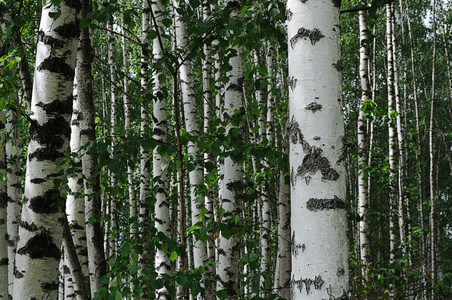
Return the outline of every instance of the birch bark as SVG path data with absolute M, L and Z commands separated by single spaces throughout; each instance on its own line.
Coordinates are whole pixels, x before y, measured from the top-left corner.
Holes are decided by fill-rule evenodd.
M 220 191 L 221 196 L 220 201 L 220 205 L 224 212 L 221 222 L 230 223 L 229 227 L 233 227 L 241 213 L 244 182 L 243 162 L 228 156 L 223 158 L 222 177 Z M 239 272 L 239 251 L 238 246 L 240 241 L 237 235 L 229 233 L 229 238 L 226 238 L 226 233 L 222 233 L 222 235 L 219 239 L 217 274 L 217 290 L 225 290 L 229 297 L 235 296 L 237 288 Z M 226 75 L 229 79 L 225 86 L 224 99 L 224 109 L 222 112 L 222 117 L 223 121 L 232 120 L 241 117 L 244 112 L 243 93 L 243 83 L 244 79 L 243 70 L 243 64 L 241 54 L 242 50 L 238 46 L 232 47 L 237 54 L 229 59 L 229 70 Z M 225 134 L 239 141 L 243 140 L 244 128 L 240 125 L 235 125 L 243 122 L 232 122 L 227 125 Z M 231 18 L 239 18 L 240 4 L 238 1 L 227 1 L 227 8 L 231 10 Z
M 168 177 L 167 162 L 166 156 L 160 154 L 157 147 L 153 154 L 153 169 L 154 183 L 157 188 L 155 207 L 155 228 L 169 237 L 171 236 L 170 219 L 168 192 L 168 185 L 167 181 Z M 153 111 L 153 138 L 162 143 L 167 142 L 167 100 L 163 92 L 165 88 L 165 83 L 162 79 L 163 75 L 161 71 L 156 69 L 153 73 L 153 82 L 154 86 L 153 91 L 154 96 Z M 153 53 L 154 63 L 157 63 L 163 56 L 164 49 L 163 38 L 160 33 L 162 29 L 163 8 L 161 2 L 157 0 L 151 2 L 151 11 L 154 25 L 158 36 L 153 40 Z M 161 248 L 157 248 L 155 255 L 155 267 L 159 277 L 170 274 L 171 270 L 171 262 L 168 255 L 165 255 Z M 166 286 L 156 291 L 155 299 L 170 299 L 169 293 Z
M 200 132 L 197 117 L 198 112 L 196 106 L 196 100 L 194 88 L 193 77 L 191 69 L 191 59 L 184 56 L 188 55 L 188 40 L 186 30 L 186 25 L 178 11 L 182 8 L 177 0 L 173 0 L 175 14 L 176 36 L 176 47 L 183 50 L 178 52 L 183 54 L 179 59 L 180 66 L 179 68 L 184 115 L 186 130 L 191 136 L 199 136 Z M 200 215 L 204 206 L 202 198 L 197 192 L 197 188 L 202 181 L 203 176 L 203 171 L 200 165 L 196 163 L 200 156 L 200 152 L 196 142 L 188 141 L 187 151 L 194 161 L 196 165 L 194 169 L 189 172 L 190 193 L 191 205 L 191 227 L 200 222 Z M 194 269 L 204 265 L 207 260 L 207 249 L 206 244 L 200 240 L 195 240 L 193 247 Z
M 388 116 L 392 122 L 388 123 L 389 141 L 389 212 L 390 218 L 389 222 L 390 248 L 390 263 L 394 262 L 396 255 L 397 247 L 396 249 L 397 235 L 397 199 L 396 180 L 397 176 L 396 169 L 397 166 L 396 161 L 396 144 L 395 140 L 396 136 L 396 132 L 394 123 L 396 111 L 395 112 L 394 89 L 394 80 L 393 51 L 394 51 L 392 39 L 392 29 L 393 7 L 392 3 L 386 5 L 386 27 L 387 49 L 387 63 L 388 67 L 387 76 L 388 110 Z
M 340 40 L 339 9 L 340 1 L 322 0 L 310 1 L 287 0 L 286 13 L 288 17 L 289 103 L 289 153 L 291 189 L 292 271 L 291 291 L 293 299 L 337 299 L 341 297 L 348 298 L 348 253 L 346 197 L 344 155 L 345 147 L 343 143 L 344 131 L 341 107 Z
M 111 84 L 110 99 L 110 123 L 111 153 L 111 157 L 113 157 L 117 144 L 115 131 L 117 124 L 117 95 L 118 91 L 116 87 L 117 81 L 117 70 L 115 56 L 115 39 L 112 32 L 113 30 L 113 15 L 109 22 L 108 26 L 110 30 L 108 34 L 108 60 L 110 68 L 110 80 Z M 109 195 L 108 199 L 107 210 L 109 211 L 110 219 L 110 223 L 108 227 L 109 232 L 108 237 L 108 255 L 111 257 L 116 255 L 117 245 L 117 239 L 118 233 L 116 211 L 117 213 L 116 204 L 116 196 Z M 111 188 L 116 188 L 117 182 L 117 174 L 110 172 L 109 176 Z
M 149 206 L 148 202 L 150 179 L 150 153 L 142 145 L 140 148 L 140 164 L 141 168 L 140 173 L 139 209 L 138 220 L 141 225 L 140 230 L 140 237 L 143 237 L 148 230 L 149 226 Z M 148 75 L 149 63 L 149 54 L 148 31 L 150 27 L 150 19 L 149 17 L 150 9 L 148 0 L 143 0 L 142 22 L 141 51 L 141 64 L 140 68 L 141 76 L 141 91 L 144 99 L 148 99 L 149 79 Z M 147 101 L 143 101 L 140 111 L 141 116 L 140 135 L 143 139 L 149 126 L 149 118 Z M 139 272 L 140 276 L 142 272 L 149 264 L 149 252 L 147 247 L 145 247 L 140 258 L 140 263 L 141 267 Z M 147 299 L 148 295 L 146 286 L 144 286 L 142 295 L 141 296 L 142 299 Z
M 62 168 L 58 163 L 58 158 L 64 157 L 69 144 L 70 126 L 70 120 L 72 112 L 72 90 L 77 47 L 79 34 L 79 25 L 78 14 L 81 8 L 81 2 L 76 0 L 62 2 L 58 8 L 50 1 L 46 1 L 42 9 L 41 20 L 38 33 L 37 54 L 31 107 L 26 179 L 25 183 L 24 202 L 19 230 L 20 239 L 18 243 L 16 257 L 16 267 L 13 299 L 50 298 L 57 298 L 58 278 L 58 268 L 61 252 L 63 219 L 59 208 L 64 207 L 65 200 L 62 188 L 54 189 L 54 181 L 63 180 Z M 48 13 L 59 13 L 58 18 L 52 19 Z
M 361 106 L 359 110 L 358 123 L 358 163 L 359 167 L 358 180 L 358 195 L 359 227 L 360 258 L 363 266 L 363 278 L 367 277 L 369 258 L 369 243 L 370 227 L 368 215 L 369 210 L 368 187 L 367 175 L 368 169 L 368 140 L 367 125 L 364 118 L 363 104 L 371 97 L 370 92 L 369 73 L 368 75 L 369 63 L 369 41 L 367 33 L 367 11 L 361 10 L 359 14 L 360 48 L 360 68 L 361 90 Z M 363 6 L 367 5 L 367 1 L 360 1 Z
M 100 223 L 101 209 L 100 180 L 99 175 L 96 175 L 95 168 L 99 164 L 96 152 L 84 151 L 81 154 L 84 192 L 85 210 L 85 224 L 88 258 L 88 268 L 90 292 L 92 298 L 102 285 L 101 279 L 106 273 L 106 265 L 103 241 L 103 234 Z M 78 98 L 80 102 L 80 109 L 83 113 L 80 117 L 80 131 L 81 147 L 89 149 L 96 142 L 95 119 L 95 111 L 93 93 L 93 77 L 92 72 L 93 50 L 91 37 L 91 33 L 89 27 L 81 28 L 77 58 L 77 80 Z M 88 13 L 92 11 L 92 5 L 91 0 L 82 0 L 82 12 L 81 17 L 85 18 Z

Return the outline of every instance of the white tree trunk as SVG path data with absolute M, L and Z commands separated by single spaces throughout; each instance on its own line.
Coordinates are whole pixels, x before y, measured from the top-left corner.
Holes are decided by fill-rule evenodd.
M 13 289 L 15 258 L 16 249 L 19 238 L 18 234 L 21 208 L 21 200 L 22 191 L 21 182 L 20 151 L 21 146 L 20 137 L 20 131 L 12 123 L 19 118 L 16 112 L 8 111 L 6 127 L 9 137 L 5 147 L 6 149 L 7 162 L 11 162 L 8 167 L 12 170 L 7 173 L 7 195 L 8 199 L 7 204 L 7 219 L 8 249 L 8 275 L 9 295 L 13 296 Z
M 157 146 L 154 151 L 153 160 L 153 169 L 154 183 L 157 188 L 155 207 L 155 228 L 169 237 L 171 236 L 169 204 L 167 179 L 168 175 L 167 164 L 167 159 L 165 155 L 159 155 Z M 162 143 L 167 142 L 167 99 L 162 92 L 165 88 L 165 82 L 160 80 L 161 74 L 159 70 L 154 70 L 153 77 L 154 88 L 153 92 L 155 96 L 153 106 L 153 138 Z M 156 0 L 151 2 L 151 8 L 153 16 L 154 29 L 157 31 L 159 36 L 154 39 L 153 49 L 154 63 L 163 58 L 164 42 L 162 35 L 162 15 L 163 9 L 160 1 Z M 171 271 L 171 262 L 168 255 L 166 255 L 158 246 L 155 255 L 155 267 L 159 277 L 165 274 L 169 275 Z M 170 299 L 167 288 L 165 287 L 156 291 L 156 299 Z
M 198 112 L 196 106 L 196 100 L 193 80 L 193 76 L 191 68 L 191 59 L 185 56 L 189 54 L 188 41 L 186 30 L 186 24 L 183 22 L 182 17 L 178 12 L 180 8 L 178 0 L 173 0 L 175 14 L 176 36 L 176 45 L 177 49 L 184 49 L 179 53 L 183 53 L 179 60 L 181 64 L 179 68 L 180 74 L 181 89 L 186 130 L 190 135 L 199 136 L 200 132 L 197 117 Z M 191 215 L 191 227 L 200 222 L 200 215 L 204 206 L 202 197 L 196 191 L 198 185 L 202 182 L 203 176 L 203 171 L 201 166 L 196 162 L 200 157 L 200 152 L 196 142 L 189 141 L 187 146 L 188 154 L 192 157 L 195 168 L 189 172 Z M 193 249 L 194 269 L 204 265 L 207 260 L 207 249 L 206 244 L 200 240 L 194 241 Z
M 113 28 L 113 18 L 109 22 L 108 26 L 110 30 L 108 33 L 108 60 L 110 67 L 110 80 L 111 84 L 110 99 L 110 122 L 111 152 L 111 157 L 113 157 L 117 145 L 116 138 L 115 129 L 117 125 L 117 95 L 118 91 L 116 87 L 117 81 L 117 70 L 115 56 L 115 39 L 112 32 Z M 117 248 L 117 239 L 118 233 L 116 211 L 117 213 L 116 204 L 116 197 L 110 194 L 108 198 L 109 198 L 107 210 L 109 211 L 110 219 L 108 239 L 108 253 L 110 257 L 115 256 Z M 117 174 L 114 172 L 109 172 L 110 184 L 110 188 L 116 188 L 117 182 Z
M 80 147 L 81 143 L 80 126 L 80 118 L 83 113 L 80 109 L 80 102 L 78 98 L 77 81 L 82 80 L 78 78 L 78 72 L 77 68 L 75 74 L 73 108 L 71 124 L 70 149 L 74 156 L 73 160 L 74 166 L 73 172 L 68 175 L 68 183 L 69 191 L 66 202 L 66 212 L 68 221 L 71 225 L 71 230 L 72 238 L 76 248 L 79 262 L 83 268 L 82 272 L 86 276 L 88 275 L 87 268 L 88 260 L 86 246 L 85 215 L 84 199 L 83 195 L 84 191 L 82 172 L 82 163 L 80 159 Z M 64 282 L 74 281 L 72 277 L 72 269 L 71 272 L 67 272 L 68 276 L 67 280 Z M 75 290 L 79 291 L 80 287 L 75 286 Z M 67 298 L 73 297 L 71 292 Z M 69 254 L 64 254 L 65 260 Z M 67 251 L 67 247 L 63 248 Z M 80 52 L 77 53 L 79 56 Z
M 228 229 L 229 229 L 239 224 L 242 207 L 242 202 L 244 183 L 244 172 L 243 163 L 234 159 L 230 156 L 223 158 L 222 175 L 220 190 L 221 197 L 220 200 L 220 206 L 225 211 L 220 222 L 229 224 Z M 217 270 L 217 290 L 225 290 L 230 297 L 234 296 L 238 287 L 239 280 L 239 251 L 238 246 L 240 241 L 237 235 L 229 233 L 229 238 L 225 238 L 226 233 L 222 232 L 219 241 Z M 230 120 L 241 117 L 244 112 L 243 87 L 244 76 L 243 73 L 243 65 L 240 48 L 235 45 L 236 56 L 229 58 L 230 68 L 226 75 L 229 79 L 225 86 L 224 101 L 224 110 L 222 114 L 223 121 Z M 226 126 L 225 134 L 239 140 L 243 139 L 244 130 L 241 126 L 236 125 L 232 122 Z M 232 10 L 231 17 L 237 18 L 240 11 L 240 4 L 236 1 L 228 1 L 227 6 Z
M 367 175 L 368 169 L 367 165 L 368 159 L 368 142 L 367 125 L 364 119 L 364 115 L 363 106 L 366 100 L 370 99 L 370 89 L 368 69 L 369 69 L 369 51 L 367 29 L 367 11 L 361 10 L 359 14 L 360 48 L 360 68 L 361 90 L 361 100 L 358 119 L 358 126 L 357 130 L 358 134 L 358 163 L 359 167 L 358 174 L 358 211 L 360 219 L 359 224 L 359 231 L 360 257 L 363 267 L 363 278 L 367 277 L 368 266 L 369 262 L 369 240 L 370 232 L 369 223 L 370 221 L 368 216 L 369 210 L 368 187 Z M 367 4 L 367 1 L 362 1 L 363 6 Z
M 139 205 L 139 213 L 138 218 L 141 225 L 140 232 L 140 236 L 142 237 L 146 234 L 149 227 L 149 206 L 147 198 L 149 196 L 150 176 L 150 151 L 140 146 L 140 167 L 141 165 L 140 178 Z M 150 26 L 150 20 L 149 15 L 150 11 L 149 2 L 145 0 L 143 1 L 142 24 L 142 34 L 141 38 L 142 42 L 141 49 L 141 64 L 140 68 L 141 76 L 141 91 L 144 98 L 147 99 L 149 79 L 147 74 L 149 67 L 149 45 L 147 39 L 148 35 L 147 32 Z M 149 126 L 149 116 L 148 112 L 149 106 L 145 105 L 148 101 L 143 101 L 141 108 L 141 114 L 140 135 L 143 139 Z M 140 267 L 139 275 L 141 275 L 143 269 L 149 266 L 148 248 L 145 247 L 140 258 Z M 141 296 L 142 299 L 147 299 L 148 295 L 146 286 L 144 286 L 142 295 Z
M 349 277 L 348 264 L 347 212 L 345 181 L 344 151 L 345 147 L 343 143 L 344 131 L 341 107 L 341 98 L 339 1 L 324 0 L 308 1 L 288 0 L 287 4 L 289 51 L 289 123 L 291 200 L 292 260 L 292 299 L 337 299 L 341 297 L 347 298 Z
M 63 188 L 54 189 L 54 181 L 63 180 L 63 174 L 57 175 L 63 169 L 58 163 L 58 158 L 64 157 L 69 144 L 70 126 L 70 120 L 72 112 L 72 90 L 79 31 L 78 11 L 82 8 L 75 2 L 70 6 L 66 3 L 61 3 L 58 9 L 49 1 L 43 5 L 41 19 L 38 34 L 37 53 L 30 119 L 30 136 L 27 159 L 27 170 L 25 182 L 24 202 L 19 231 L 20 239 L 18 243 L 16 257 L 16 267 L 13 299 L 49 298 L 53 299 L 57 298 L 58 278 L 58 266 L 61 255 L 62 233 L 62 213 L 58 210 L 64 206 Z M 56 20 L 51 18 L 48 14 L 58 12 L 62 13 Z
M 204 124 L 203 129 L 205 134 L 210 134 L 210 126 L 212 119 L 212 114 L 215 110 L 212 106 L 214 105 L 213 101 L 211 85 L 212 85 L 212 65 L 211 46 L 204 44 L 203 49 L 205 58 L 202 63 L 203 89 L 203 93 L 204 99 L 203 103 L 204 113 Z M 215 269 L 213 265 L 215 262 L 215 241 L 211 240 L 207 240 L 207 258 L 211 264 L 206 268 L 205 275 L 206 280 L 205 287 L 206 288 L 205 297 L 208 300 L 215 298 Z M 207 221 L 213 223 L 214 213 L 214 198 L 215 192 L 213 187 L 208 188 L 208 192 L 203 201 L 208 212 L 205 217 Z M 211 8 L 209 2 L 206 0 L 203 3 L 203 17 L 205 21 L 211 14 Z M 205 151 L 204 156 L 204 162 L 214 164 L 214 159 L 212 153 L 209 151 Z M 204 176 L 208 176 L 209 172 L 206 168 L 204 171 Z M 207 234 L 211 237 L 213 234 L 212 228 Z
M 396 186 L 397 182 L 396 161 L 396 132 L 394 122 L 390 122 L 388 125 L 389 137 L 389 201 L 390 203 L 389 210 L 390 219 L 389 217 L 390 245 L 390 263 L 394 262 L 397 250 L 396 246 L 397 240 L 397 191 Z M 388 115 L 391 120 L 395 121 L 394 81 L 394 70 L 393 51 L 394 51 L 392 39 L 392 29 L 393 7 L 391 3 L 386 5 L 386 22 L 387 54 L 387 63 L 388 67 L 387 76 L 388 110 Z

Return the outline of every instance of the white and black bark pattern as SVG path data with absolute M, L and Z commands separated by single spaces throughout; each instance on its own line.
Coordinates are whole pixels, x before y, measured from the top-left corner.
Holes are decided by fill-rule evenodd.
M 341 76 L 339 11 L 340 1 L 324 0 L 309 1 L 288 0 L 286 8 L 289 16 L 288 20 L 289 102 L 289 117 L 288 130 L 290 147 L 289 153 L 291 193 L 292 267 L 291 291 L 293 299 L 338 299 L 347 298 L 349 287 L 347 221 L 347 212 L 344 157 L 344 128 L 341 107 Z
M 117 95 L 118 91 L 116 87 L 117 81 L 117 75 L 116 77 L 117 70 L 115 56 L 115 39 L 113 33 L 113 19 L 110 19 L 109 26 L 110 31 L 108 33 L 109 38 L 108 41 L 108 60 L 110 67 L 110 80 L 111 84 L 110 99 L 110 118 L 111 156 L 113 157 L 117 145 L 116 138 L 115 129 L 117 125 Z M 110 222 L 108 238 L 109 246 L 109 256 L 116 256 L 118 230 L 117 226 L 116 205 L 116 196 L 110 195 L 107 209 L 110 213 Z M 110 187 L 115 188 L 117 184 L 117 174 L 114 172 L 110 172 Z
M 166 167 L 167 161 L 166 156 L 161 156 L 155 148 L 153 159 L 153 169 L 154 183 L 157 189 L 155 207 L 155 227 L 157 231 L 162 232 L 169 237 L 171 236 L 169 203 L 168 184 L 168 171 Z M 161 72 L 155 70 L 153 74 L 153 81 L 154 87 L 153 92 L 154 96 L 153 111 L 153 138 L 160 142 L 165 143 L 167 139 L 167 100 L 161 91 L 165 88 L 164 81 L 160 81 Z M 158 247 L 155 254 L 155 268 L 159 276 L 166 274 L 170 275 L 171 269 L 171 262 L 168 256 Z M 151 1 L 151 9 L 156 22 L 153 28 L 158 28 L 158 32 L 162 33 L 162 7 L 160 1 Z M 164 42 L 163 38 L 161 35 L 153 40 L 153 56 L 155 63 L 162 58 L 164 49 L 163 50 Z M 156 291 L 155 299 L 170 299 L 168 291 L 166 287 Z
M 395 261 L 397 234 L 397 199 L 396 180 L 397 176 L 396 169 L 396 132 L 394 122 L 390 122 L 388 126 L 389 136 L 389 197 L 390 213 L 389 223 L 390 237 L 390 262 Z M 388 102 L 388 115 L 391 119 L 395 117 L 394 84 L 393 50 L 392 35 L 392 24 L 393 11 L 392 4 L 387 4 L 386 9 L 386 22 L 387 52 L 387 59 L 388 71 L 387 80 Z
M 181 9 L 178 0 L 173 0 L 175 13 L 176 35 L 176 47 L 183 50 L 179 52 L 184 54 L 179 59 L 180 64 L 179 68 L 185 125 L 188 133 L 194 136 L 199 136 L 200 132 L 199 125 L 197 117 L 198 113 L 196 106 L 196 99 L 194 87 L 193 76 L 191 68 L 191 59 L 184 57 L 188 51 L 188 39 L 186 31 L 186 25 L 178 11 Z M 200 215 L 204 206 L 203 198 L 196 191 L 203 178 L 203 169 L 196 161 L 200 159 L 200 152 L 196 142 L 189 141 L 187 147 L 187 151 L 194 161 L 196 165 L 194 169 L 189 172 L 190 195 L 191 211 L 191 227 L 200 222 Z M 200 240 L 193 240 L 193 256 L 194 268 L 198 268 L 204 265 L 207 260 L 207 250 L 206 243 Z
M 14 121 L 18 120 L 18 114 L 10 110 L 7 114 L 6 128 L 8 135 L 8 139 L 5 146 L 8 165 L 8 168 L 12 171 L 7 173 L 7 219 L 8 251 L 8 276 L 9 294 L 12 298 L 13 289 L 15 258 L 16 248 L 19 237 L 18 233 L 21 208 L 21 200 L 22 190 L 21 181 L 20 152 L 21 145 L 20 138 L 20 130 L 16 128 L 13 124 Z
M 363 265 L 363 278 L 367 277 L 367 271 L 369 260 L 368 252 L 370 231 L 368 213 L 369 206 L 368 193 L 367 169 L 368 155 L 368 140 L 367 125 L 364 119 L 363 105 L 370 97 L 370 91 L 369 76 L 368 72 L 369 68 L 369 50 L 367 30 L 367 11 L 361 10 L 359 13 L 360 63 L 361 99 L 358 120 L 357 133 L 358 131 L 358 162 L 359 168 L 357 178 L 358 176 L 358 213 L 360 218 L 359 225 L 359 256 Z M 361 1 L 362 5 L 367 5 L 367 1 Z
M 51 1 L 47 1 L 43 6 L 38 35 L 37 52 L 30 117 L 29 140 L 23 205 L 19 231 L 20 239 L 17 248 L 13 299 L 19 299 L 48 298 L 53 299 L 57 297 L 58 279 L 58 266 L 61 255 L 63 220 L 61 210 L 64 206 L 65 200 L 61 187 L 54 188 L 54 180 L 63 180 L 62 168 L 58 163 L 58 159 L 65 156 L 69 144 L 70 128 L 70 121 L 72 113 L 72 91 L 78 39 L 80 34 L 78 15 L 81 8 L 81 2 L 74 0 L 62 2 L 59 8 L 55 7 Z M 61 15 L 56 19 L 52 19 L 48 14 L 57 12 Z
M 73 156 L 73 171 L 68 176 L 68 183 L 69 191 L 66 202 L 66 212 L 68 221 L 71 225 L 71 237 L 73 241 L 78 261 L 82 269 L 78 271 L 83 273 L 84 277 L 88 276 L 87 265 L 88 267 L 88 260 L 86 244 L 85 216 L 84 190 L 82 172 L 82 162 L 80 159 L 80 148 L 81 142 L 80 127 L 80 123 L 83 113 L 80 109 L 80 102 L 78 96 L 78 89 L 77 82 L 83 80 L 78 78 L 78 67 L 75 71 L 73 110 L 71 124 L 70 149 Z M 68 279 L 74 282 L 74 290 L 80 292 L 80 287 L 76 286 L 72 274 L 74 270 L 70 269 L 68 273 Z M 73 259 L 70 253 L 65 253 L 65 259 Z M 77 51 L 77 55 L 81 55 L 81 51 Z M 70 293 L 67 298 L 74 297 Z M 67 251 L 67 246 L 63 248 Z M 69 265 L 66 261 L 64 265 Z
M 100 180 L 99 175 L 95 175 L 95 169 L 98 163 L 98 159 L 96 153 L 81 153 L 82 163 L 82 172 L 84 180 L 85 210 L 85 225 L 88 257 L 88 266 L 89 282 L 91 297 L 94 297 L 95 292 L 102 286 L 101 277 L 106 274 L 106 265 L 103 244 L 103 233 L 99 221 L 92 220 L 98 220 L 101 213 Z M 78 97 L 80 104 L 80 110 L 84 113 L 79 116 L 81 141 L 82 148 L 96 141 L 95 121 L 95 114 L 93 92 L 93 82 L 92 69 L 93 51 L 90 28 L 86 27 L 81 29 L 77 59 L 77 83 Z M 82 0 L 83 9 L 82 12 L 82 19 L 92 10 L 91 0 Z
M 210 133 L 210 125 L 213 118 L 212 113 L 215 111 L 212 106 L 213 105 L 212 84 L 212 65 L 211 46 L 206 44 L 203 47 L 204 56 L 205 58 L 202 63 L 203 89 L 204 124 L 203 129 L 205 134 Z M 205 289 L 206 287 L 205 298 L 208 300 L 215 298 L 215 269 L 213 265 L 215 262 L 215 246 L 213 240 L 208 240 L 207 245 L 207 257 L 211 264 L 209 268 L 206 268 L 205 274 L 206 280 Z M 209 191 L 204 200 L 204 204 L 208 212 L 205 217 L 208 222 L 213 222 L 214 214 L 214 204 L 215 192 L 213 188 L 208 188 Z M 211 7 L 208 1 L 206 0 L 203 3 L 203 17 L 205 21 L 211 14 Z M 204 159 L 205 163 L 215 163 L 212 153 L 207 150 L 204 154 Z M 213 234 L 213 230 L 209 230 L 207 234 L 211 237 Z M 206 168 L 204 172 L 205 177 L 208 173 Z
M 397 52 L 395 19 L 394 16 L 391 20 L 393 54 L 394 85 L 395 107 L 397 112 L 396 117 L 396 125 L 398 157 L 398 177 L 397 188 L 398 194 L 397 193 L 398 210 L 397 217 L 398 221 L 399 235 L 401 245 L 402 254 L 404 257 L 407 253 L 406 237 L 405 222 L 405 212 L 404 205 L 405 207 L 404 170 L 405 166 L 404 145 L 402 130 L 402 116 L 404 112 L 401 107 L 398 70 L 397 59 Z
M 7 171 L 6 158 L 6 153 L 4 145 L 6 141 L 5 137 L 2 133 L 0 136 L 0 205 L 0 276 L 0 299 L 8 299 L 8 273 L 9 275 L 8 269 L 9 265 L 8 254 L 8 246 L 6 241 L 8 241 L 7 230 L 7 181 L 5 180 Z M 0 111 L 0 130 L 3 130 L 5 128 L 4 117 L 3 112 Z M 0 38 L 0 48 L 2 45 L 0 36 Z
M 233 221 L 236 217 L 241 215 L 242 211 L 242 203 L 244 184 L 244 172 L 243 163 L 239 161 L 235 161 L 230 155 L 223 158 L 222 175 L 220 190 L 221 197 L 220 200 L 220 205 L 224 212 L 221 222 L 229 224 L 231 227 L 236 226 L 237 222 Z M 227 294 L 231 297 L 235 296 L 239 281 L 239 251 L 238 247 L 240 243 L 238 236 L 234 234 L 227 239 L 222 235 L 219 239 L 217 271 L 217 290 L 226 290 Z M 229 79 L 225 86 L 224 101 L 224 110 L 222 114 L 223 121 L 231 120 L 235 118 L 240 118 L 244 112 L 243 85 L 244 80 L 243 69 L 243 63 L 241 55 L 241 48 L 235 45 L 236 56 L 229 58 L 229 70 L 226 75 Z M 227 124 L 225 134 L 239 141 L 243 139 L 244 129 L 239 125 L 234 125 L 235 121 Z M 240 4 L 236 1 L 227 1 L 228 8 L 232 10 L 232 17 L 237 18 L 240 10 Z
M 149 226 L 149 205 L 147 199 L 149 195 L 150 177 L 150 152 L 143 147 L 140 147 L 140 164 L 141 168 L 140 173 L 139 208 L 138 220 L 141 227 L 139 232 L 141 237 L 142 236 L 147 233 Z M 141 76 L 141 91 L 145 100 L 149 92 L 148 89 L 149 78 L 147 73 L 149 68 L 149 45 L 147 40 L 148 32 L 150 25 L 150 9 L 148 1 L 144 0 L 143 3 L 142 19 L 141 54 L 141 64 L 140 68 Z M 143 139 L 146 134 L 146 130 L 149 126 L 149 116 L 148 112 L 149 108 L 146 104 L 146 100 L 141 107 L 141 114 L 140 135 Z M 141 267 L 139 274 L 149 265 L 148 249 L 145 247 L 140 258 L 140 263 Z M 148 296 L 146 288 L 143 288 L 142 299 L 147 299 Z

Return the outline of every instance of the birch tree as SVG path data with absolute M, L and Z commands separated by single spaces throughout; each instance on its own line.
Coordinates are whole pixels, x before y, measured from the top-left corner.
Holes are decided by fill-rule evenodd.
M 226 232 L 222 231 L 219 240 L 218 260 L 216 272 L 217 274 L 217 291 L 224 291 L 230 297 L 237 295 L 239 270 L 239 251 L 238 246 L 240 242 L 237 234 L 230 230 L 240 221 L 236 219 L 241 215 L 244 181 L 244 175 L 243 162 L 241 162 L 240 157 L 233 157 L 232 153 L 223 159 L 221 187 L 220 185 L 220 206 L 224 211 L 220 222 L 228 224 Z M 229 80 L 226 84 L 224 90 L 224 109 L 222 113 L 222 120 L 227 123 L 225 134 L 240 142 L 242 141 L 244 132 L 240 119 L 244 112 L 243 87 L 244 76 L 243 71 L 242 50 L 238 45 L 231 48 L 235 55 L 229 58 L 229 69 L 226 75 Z M 227 1 L 226 6 L 231 12 L 231 18 L 238 18 L 240 10 L 240 3 L 236 1 Z
M 368 72 L 369 52 L 367 30 L 367 12 L 362 9 L 359 13 L 360 47 L 360 68 L 361 90 L 361 107 L 359 111 L 358 122 L 358 167 L 359 171 L 358 178 L 358 206 L 360 221 L 359 227 L 360 237 L 359 241 L 360 247 L 360 256 L 363 266 L 363 278 L 365 278 L 367 274 L 366 270 L 369 262 L 368 250 L 369 236 L 370 234 L 368 212 L 369 204 L 368 197 L 367 166 L 368 146 L 367 127 L 364 118 L 364 109 L 363 107 L 370 97 L 370 88 Z M 368 1 L 362 1 L 364 7 Z
M 156 193 L 155 212 L 155 228 L 160 232 L 164 233 L 167 237 L 171 237 L 170 219 L 167 177 L 168 179 L 167 160 L 166 156 L 161 153 L 157 146 L 153 154 L 153 171 L 154 183 L 157 189 Z M 153 138 L 163 144 L 167 141 L 167 99 L 162 92 L 165 88 L 164 75 L 161 71 L 156 69 L 153 73 L 153 94 L 154 98 L 153 109 Z M 151 14 L 152 20 L 157 36 L 153 41 L 153 53 L 154 63 L 157 63 L 163 57 L 164 49 L 164 40 L 162 34 L 163 7 L 160 1 L 156 0 L 151 2 Z M 160 247 L 157 247 L 155 255 L 155 266 L 159 279 L 164 275 L 169 275 L 171 271 L 171 262 L 169 258 Z M 166 286 L 156 291 L 156 299 L 171 299 Z
M 7 171 L 6 162 L 6 154 L 4 145 L 6 141 L 5 135 L 3 133 L 5 129 L 4 117 L 3 112 L 0 112 L 0 131 L 3 131 L 0 135 L 0 237 L 3 242 L 0 244 L 0 298 L 8 298 L 8 282 L 9 284 L 8 276 L 9 274 L 8 269 L 9 265 L 8 256 L 8 246 L 4 241 L 8 241 L 7 230 L 7 186 L 6 175 Z M 2 40 L 0 37 L 0 48 L 2 45 Z
M 344 130 L 341 109 L 340 38 L 339 11 L 340 1 L 321 0 L 317 1 L 307 1 L 287 0 L 286 11 L 288 20 L 289 102 L 289 136 L 290 148 L 289 152 L 291 193 L 292 267 L 292 299 L 337 299 L 341 297 L 347 298 L 348 284 L 348 262 L 347 215 L 345 197 L 345 170 L 343 159 L 345 145 L 343 144 Z
M 46 1 L 43 6 L 38 34 L 37 53 L 34 76 L 33 93 L 31 105 L 27 167 L 23 207 L 19 232 L 20 239 L 18 243 L 16 257 L 16 267 L 13 299 L 39 299 L 43 297 L 56 298 L 58 285 L 57 281 L 59 260 L 61 256 L 60 249 L 62 241 L 62 215 L 61 210 L 64 206 L 64 192 L 61 187 L 55 187 L 55 183 L 63 180 L 62 167 L 58 164 L 59 159 L 65 156 L 70 134 L 70 120 L 72 112 L 72 89 L 79 31 L 79 24 L 78 15 L 82 4 L 78 1 L 64 1 L 58 8 L 51 1 Z
M 93 75 L 92 66 L 93 56 L 92 37 L 89 27 L 82 27 L 79 39 L 79 46 L 77 56 L 77 83 L 78 99 L 80 102 L 80 109 L 83 113 L 80 117 L 80 137 L 82 149 L 88 149 L 81 152 L 84 194 L 85 210 L 85 224 L 88 258 L 88 268 L 90 292 L 91 298 L 101 288 L 102 284 L 101 278 L 106 274 L 106 264 L 103 243 L 103 234 L 99 218 L 101 214 L 100 177 L 95 169 L 98 164 L 98 158 L 96 152 L 90 151 L 93 144 L 96 140 L 95 112 L 93 92 Z M 86 17 L 88 13 L 92 11 L 92 5 L 90 0 L 82 0 L 82 18 Z

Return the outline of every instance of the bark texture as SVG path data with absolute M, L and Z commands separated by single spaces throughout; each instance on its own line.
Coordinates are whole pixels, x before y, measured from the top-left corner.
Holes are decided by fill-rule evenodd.
M 291 287 L 293 299 L 337 299 L 348 298 L 348 254 L 347 221 L 344 156 L 345 158 L 344 131 L 341 108 L 341 80 L 339 6 L 337 1 L 326 0 L 308 1 L 288 0 L 286 8 L 288 17 L 289 63 L 289 141 L 290 181 L 291 185 L 292 275 Z
M 19 233 L 20 238 L 17 248 L 13 299 L 57 298 L 58 276 L 58 266 L 61 255 L 63 217 L 61 212 L 64 208 L 65 201 L 62 188 L 57 183 L 63 180 L 64 171 L 58 162 L 60 158 L 64 157 L 69 144 L 70 128 L 70 121 L 72 113 L 72 90 L 79 32 L 79 23 L 78 14 L 81 9 L 81 2 L 76 0 L 62 2 L 59 8 L 55 7 L 51 1 L 44 2 L 38 34 L 37 53 L 30 118 L 29 139 L 24 198 Z M 50 18 L 49 13 L 60 13 L 56 19 Z

